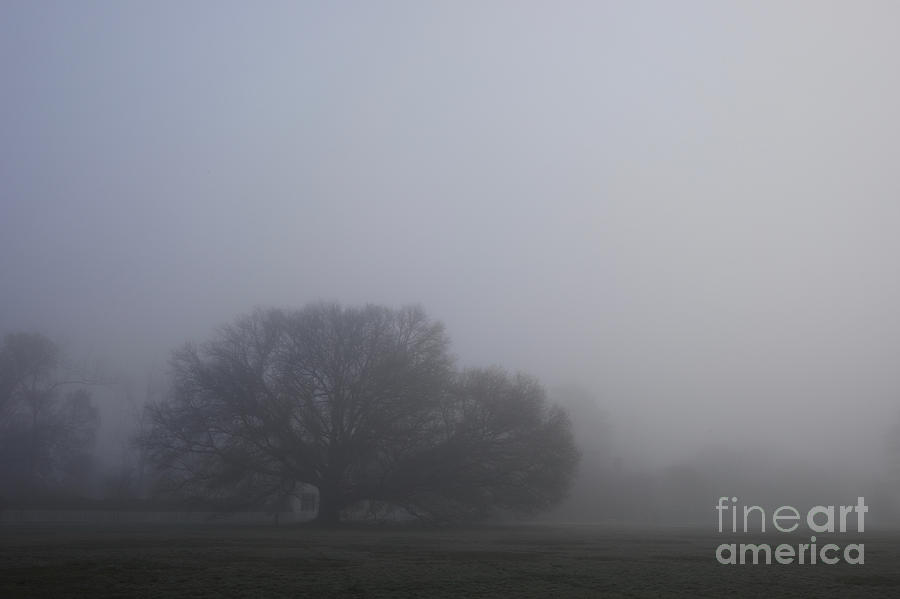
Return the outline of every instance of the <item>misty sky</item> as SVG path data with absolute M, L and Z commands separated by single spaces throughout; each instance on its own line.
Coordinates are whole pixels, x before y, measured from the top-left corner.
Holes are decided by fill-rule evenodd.
M 900 215 L 900 4 L 892 2 L 201 2 L 4 2 L 0 6 L 0 330 L 40 330 L 78 356 L 91 355 L 118 369 L 164 368 L 169 350 L 189 339 L 202 340 L 217 326 L 258 305 L 289 307 L 316 300 L 421 305 L 446 324 L 462 364 L 497 364 L 534 373 L 549 385 L 579 383 L 597 394 L 620 436 L 637 438 L 651 452 L 689 451 L 708 444 L 753 442 L 821 456 L 878 454 L 886 427 L 900 418 L 900 290 L 898 275 Z

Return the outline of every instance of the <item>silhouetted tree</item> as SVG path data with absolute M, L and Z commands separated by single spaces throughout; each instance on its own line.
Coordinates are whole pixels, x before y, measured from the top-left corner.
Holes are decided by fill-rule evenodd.
M 62 376 L 59 349 L 51 340 L 37 333 L 12 333 L 6 335 L 0 351 L 0 480 L 11 494 L 26 494 L 52 486 L 83 481 L 92 461 L 91 452 L 99 420 L 98 410 L 91 404 L 91 394 L 81 386 L 85 381 Z
M 441 324 L 432 321 L 418 308 L 389 309 L 382 307 L 346 308 L 332 304 L 314 304 L 297 311 L 259 310 L 226 327 L 204 346 L 187 345 L 173 355 L 174 382 L 171 397 L 150 406 L 151 428 L 141 440 L 158 466 L 168 472 L 167 484 L 188 495 L 221 501 L 225 505 L 260 505 L 295 491 L 305 482 L 319 490 L 319 521 L 335 524 L 344 510 L 370 501 L 400 506 L 419 516 L 440 519 L 481 518 L 499 510 L 527 512 L 548 507 L 565 495 L 578 459 L 566 413 L 548 405 L 538 382 L 522 375 L 512 377 L 498 370 L 455 371 L 448 349 L 448 339 Z

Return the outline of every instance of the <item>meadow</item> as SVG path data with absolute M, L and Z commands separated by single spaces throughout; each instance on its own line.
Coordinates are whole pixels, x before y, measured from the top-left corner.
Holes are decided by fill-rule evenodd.
M 0 526 L 0 598 L 77 597 L 361 597 L 789 597 L 900 597 L 900 532 L 870 532 L 848 541 L 865 543 L 865 564 L 807 565 L 720 565 L 714 551 L 723 538 L 710 531 L 687 529 L 630 529 L 595 526 L 501 526 L 463 529 L 349 528 L 330 531 L 304 526 L 243 526 L 216 524 L 181 526 L 97 526 L 52 524 Z M 787 542 L 783 539 L 760 537 L 739 542 Z

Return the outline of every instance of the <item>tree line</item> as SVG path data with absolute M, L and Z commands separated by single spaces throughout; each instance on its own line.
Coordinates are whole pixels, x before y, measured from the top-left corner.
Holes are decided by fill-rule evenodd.
M 220 328 L 204 343 L 188 343 L 172 353 L 169 387 L 162 398 L 148 403 L 135 443 L 154 470 L 153 497 L 232 510 L 279 505 L 311 487 L 318 491 L 318 521 L 332 526 L 353 510 L 368 509 L 434 521 L 473 521 L 501 514 L 531 514 L 554 506 L 566 496 L 580 459 L 566 411 L 550 403 L 536 378 L 495 368 L 458 368 L 444 327 L 418 307 L 350 306 L 318 302 L 295 310 L 259 309 Z M 23 493 L 62 486 L 77 473 L 79 456 L 88 456 L 99 421 L 86 381 L 71 381 L 60 375 L 59 351 L 53 343 L 36 333 L 7 334 L 0 352 L 0 486 Z

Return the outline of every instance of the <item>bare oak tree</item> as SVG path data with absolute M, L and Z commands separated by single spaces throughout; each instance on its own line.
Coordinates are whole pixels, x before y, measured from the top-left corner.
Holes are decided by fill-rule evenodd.
M 564 411 L 548 405 L 538 382 L 522 375 L 511 377 L 499 370 L 455 371 L 443 327 L 414 307 L 393 310 L 383 307 L 346 308 L 333 304 L 314 304 L 297 311 L 259 310 L 222 329 L 203 346 L 187 345 L 173 355 L 173 394 L 149 407 L 152 425 L 142 441 L 159 468 L 168 473 L 167 482 L 187 495 L 220 501 L 226 506 L 261 505 L 292 493 L 301 483 L 315 486 L 319 493 L 319 521 L 335 524 L 345 509 L 373 502 L 402 507 L 415 515 L 437 519 L 472 519 L 503 510 L 526 512 L 548 507 L 564 496 L 579 458 Z

